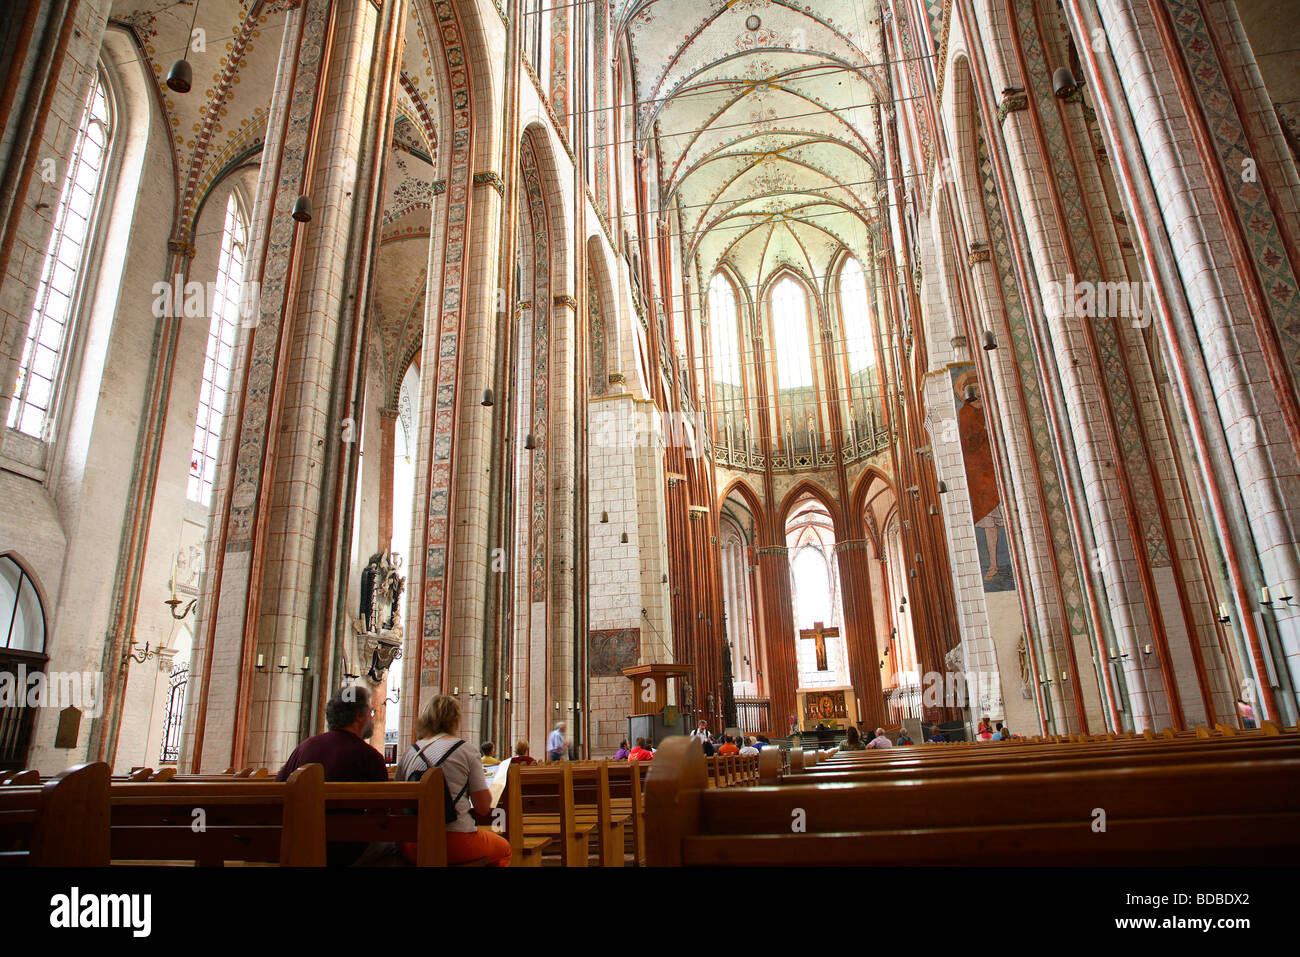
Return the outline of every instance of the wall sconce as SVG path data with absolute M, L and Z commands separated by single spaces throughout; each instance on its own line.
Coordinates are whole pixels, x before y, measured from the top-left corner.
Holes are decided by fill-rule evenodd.
M 173 619 L 178 620 L 182 620 L 188 616 L 195 607 L 197 602 L 197 598 L 191 599 L 182 613 L 178 615 L 176 612 L 177 607 L 181 604 L 181 600 L 174 596 L 168 599 L 164 603 L 169 606 Z
M 941 480 L 937 484 L 937 490 L 939 494 L 947 494 L 948 488 L 945 481 Z
M 298 197 L 293 206 L 291 216 L 296 222 L 303 223 L 310 222 L 312 218 L 312 206 L 310 198 L 304 194 Z
M 917 572 L 915 568 L 914 568 L 909 571 L 909 577 L 913 579 L 917 578 Z
M 281 671 L 285 670 L 288 666 L 288 660 L 287 656 L 282 656 L 279 662 L 278 667 Z
M 1071 70 L 1064 66 L 1056 69 L 1053 74 L 1053 87 L 1056 97 L 1064 99 L 1078 91 L 1079 85 Z
M 973 384 L 968 384 L 964 390 L 963 397 L 965 404 L 969 404 L 979 400 L 978 392 Z
M 602 511 L 600 521 L 603 525 L 604 524 L 609 522 L 608 514 L 607 511 Z
M 309 671 L 310 665 L 310 656 L 305 656 L 303 659 L 302 665 L 300 671 L 305 675 Z
M 533 433 L 529 432 L 526 436 L 524 447 L 527 450 L 535 450 L 536 445 Z
M 1279 600 L 1288 604 L 1292 602 L 1293 596 L 1289 593 L 1285 584 L 1284 583 L 1281 587 L 1282 594 L 1279 595 Z
M 1068 671 L 1063 669 L 1061 673 L 1060 681 L 1064 682 L 1068 681 Z
M 560 710 L 558 701 L 554 701 L 554 709 L 557 713 Z
M 1226 604 L 1220 602 L 1219 607 L 1219 612 L 1218 621 L 1227 624 L 1230 620 L 1228 609 Z
M 494 399 L 492 390 L 490 389 L 484 389 L 481 400 L 481 406 L 486 407 L 492 407 L 494 404 Z
M 1271 605 L 1272 601 L 1270 595 L 1270 590 L 1268 586 L 1263 586 L 1261 592 L 1260 603 L 1264 605 Z
M 982 340 L 982 346 L 985 351 L 992 351 L 998 349 L 998 344 L 994 333 L 990 330 L 984 330 Z
M 923 562 L 923 558 L 921 553 L 914 553 L 914 563 L 919 564 Z
M 668 575 L 664 574 L 661 579 L 661 583 L 667 584 L 668 582 Z
M 258 654 L 256 660 L 255 666 L 256 670 L 260 671 L 264 670 L 265 666 L 265 656 L 262 654 Z
M 929 515 L 936 516 L 940 514 L 940 511 L 937 505 L 931 504 L 929 507 Z
M 621 533 L 621 544 L 627 544 L 629 540 L 626 532 Z
M 122 659 L 123 665 L 129 660 L 139 663 L 143 663 L 157 656 L 157 650 L 151 650 L 148 640 L 138 654 L 135 650 L 138 643 L 133 639 L 130 644 Z
M 1151 644 L 1149 643 L 1143 646 L 1143 654 L 1149 656 L 1152 652 L 1153 648 Z

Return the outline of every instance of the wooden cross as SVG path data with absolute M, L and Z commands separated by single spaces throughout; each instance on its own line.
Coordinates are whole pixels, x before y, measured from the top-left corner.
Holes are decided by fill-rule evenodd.
M 838 629 L 834 627 L 826 628 L 822 622 L 815 622 L 813 629 L 801 629 L 800 634 L 801 639 L 815 639 L 815 644 L 817 664 L 817 670 L 822 671 L 829 670 L 826 648 L 825 638 L 838 636 Z

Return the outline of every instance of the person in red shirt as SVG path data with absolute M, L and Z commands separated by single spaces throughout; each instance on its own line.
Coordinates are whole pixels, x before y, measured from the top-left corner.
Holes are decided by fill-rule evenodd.
M 383 755 L 366 741 L 374 733 L 374 713 L 369 690 L 364 686 L 356 685 L 343 688 L 330 699 L 326 706 L 326 722 L 330 730 L 307 739 L 296 747 L 276 776 L 276 780 L 283 782 L 300 766 L 317 762 L 323 766 L 325 781 L 358 782 L 377 782 L 390 780 Z M 355 863 L 369 850 L 382 856 L 383 846 L 370 847 L 365 843 L 329 842 L 326 848 L 327 865 L 345 866 Z
M 529 755 L 530 746 L 528 741 L 520 739 L 516 744 L 515 749 L 514 763 L 525 765 L 530 765 L 536 763 L 535 759 Z
M 644 738 L 638 738 L 635 746 L 629 753 L 628 760 L 652 760 L 654 756 L 654 752 L 649 749 L 649 742 Z
M 739 748 L 735 743 L 733 737 L 727 736 L 724 743 L 718 747 L 717 752 L 720 755 L 732 755 L 739 754 Z

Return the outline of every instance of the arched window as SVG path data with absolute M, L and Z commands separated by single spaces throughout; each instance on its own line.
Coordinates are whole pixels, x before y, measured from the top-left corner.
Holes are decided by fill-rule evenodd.
M 38 595 L 33 584 L 23 568 L 6 555 L 0 558 L 0 639 L 0 649 L 6 652 L 24 652 L 39 655 L 44 655 L 46 633 L 44 612 Z
M 63 188 L 54 215 L 52 230 L 7 417 L 8 426 L 35 437 L 48 440 L 61 380 L 65 369 L 68 342 L 84 284 L 84 274 L 112 143 L 113 113 L 106 77 L 102 68 L 96 74 L 83 108 L 81 123 L 69 154 Z
M 832 583 L 826 558 L 821 549 L 809 543 L 799 549 L 792 564 L 792 571 L 795 582 L 795 593 L 797 597 L 797 626 L 803 628 L 810 628 L 817 621 L 829 623 L 834 620 L 833 608 Z
M 857 374 L 875 366 L 876 360 L 865 278 L 859 260 L 850 257 L 846 260 L 840 276 L 840 299 L 844 333 L 847 349 L 850 375 Z
M 188 498 L 205 505 L 209 503 L 214 483 L 219 439 L 227 402 L 231 362 L 237 332 L 241 290 L 247 246 L 247 227 L 235 193 L 231 192 L 227 202 L 196 420 L 188 484 Z
M 742 386 L 737 315 L 735 294 L 730 282 L 720 272 L 714 274 L 709 291 L 709 316 L 713 354 L 713 377 L 715 382 L 737 387 Z
M 778 282 L 771 295 L 773 341 L 775 345 L 778 389 L 808 388 L 813 385 L 811 354 L 806 297 L 803 287 L 788 276 Z

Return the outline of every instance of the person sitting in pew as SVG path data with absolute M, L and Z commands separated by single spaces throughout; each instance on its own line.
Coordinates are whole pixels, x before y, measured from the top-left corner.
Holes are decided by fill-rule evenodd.
M 535 764 L 537 760 L 529 755 L 530 746 L 528 741 L 521 739 L 516 743 L 515 750 L 514 762 L 518 764 L 525 765 Z
M 1008 726 L 1001 722 L 998 722 L 998 732 L 994 740 L 1006 741 L 1011 739 L 1011 734 Z
M 484 767 L 500 765 L 500 760 L 494 756 L 495 746 L 493 742 L 488 741 L 480 744 L 480 754 L 482 763 Z
M 928 743 L 946 743 L 946 740 L 941 732 L 936 728 L 933 735 L 928 741 Z
M 849 726 L 846 731 L 846 738 L 843 744 L 839 746 L 838 750 L 847 751 L 859 751 L 865 749 L 858 731 L 857 727 Z
M 742 736 L 741 741 L 744 746 L 740 747 L 739 754 L 743 756 L 758 755 L 759 751 L 758 747 L 750 740 Z
M 649 749 L 649 745 L 645 738 L 637 738 L 635 747 L 630 751 L 628 759 L 636 761 L 647 760 L 653 759 L 653 751 Z
M 276 781 L 285 782 L 294 771 L 305 764 L 318 763 L 323 766 L 325 781 L 344 782 L 388 781 L 388 771 L 383 755 L 366 741 L 374 733 L 374 714 L 369 689 L 360 685 L 350 685 L 337 692 L 326 704 L 326 720 L 328 731 L 311 737 L 296 747 L 276 776 Z M 392 855 L 394 845 L 331 842 L 326 846 L 326 861 L 329 866 L 346 866 L 358 863 L 371 863 Z
M 977 732 L 977 736 L 983 740 L 991 740 L 994 734 L 994 731 L 990 722 L 990 719 L 987 715 L 982 717 Z
M 447 863 L 454 864 L 485 858 L 489 866 L 509 867 L 511 852 L 509 841 L 489 829 L 478 829 L 470 810 L 481 816 L 489 815 L 492 809 L 491 792 L 484 774 L 482 762 L 458 735 L 461 721 L 461 708 L 455 697 L 435 694 L 424 707 L 416 723 L 417 742 L 402 757 L 395 776 L 397 780 L 406 781 L 435 766 L 441 767 L 447 788 L 456 811 L 456 819 L 447 825 Z M 416 848 L 412 843 L 403 846 L 403 854 L 414 863 Z
M 626 760 L 630 752 L 627 740 L 621 740 L 620 745 L 615 754 L 613 759 L 619 761 Z
M 883 728 L 876 728 L 875 736 L 866 746 L 866 748 L 873 749 L 881 749 L 893 747 L 891 740 L 885 735 Z
M 739 754 L 740 750 L 736 745 L 732 736 L 725 736 L 724 743 L 717 748 L 717 755 L 732 755 Z
M 914 744 L 908 733 L 905 729 L 901 729 L 896 744 L 899 746 L 910 746 Z

